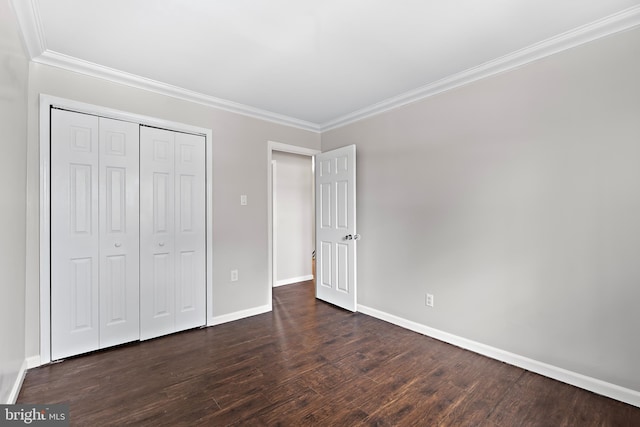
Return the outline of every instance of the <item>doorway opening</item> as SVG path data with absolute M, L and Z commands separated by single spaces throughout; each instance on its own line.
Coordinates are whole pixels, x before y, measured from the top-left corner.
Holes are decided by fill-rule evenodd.
M 270 141 L 268 147 L 268 257 L 269 277 L 268 304 L 272 310 L 273 287 L 311 279 L 312 253 L 315 246 L 315 225 L 313 221 L 315 210 L 315 196 L 313 192 L 314 156 L 321 151 Z M 305 176 L 310 175 L 311 179 L 309 183 L 310 188 L 311 204 L 309 218 L 299 217 L 289 219 L 287 226 L 294 226 L 293 222 L 299 223 L 300 235 L 310 230 L 307 236 L 296 236 L 294 231 L 295 226 L 290 228 L 285 236 L 282 232 L 282 218 L 287 215 L 287 209 L 294 209 L 297 202 L 304 211 L 302 202 L 294 199 L 299 196 L 304 184 L 295 186 L 288 195 L 279 194 L 275 184 L 296 175 L 303 180 Z M 282 263 L 283 256 L 292 256 L 290 268 L 283 270 Z M 303 165 L 305 161 L 309 164 L 311 169 L 305 172 Z M 283 243 L 290 247 L 286 251 L 277 247 L 283 247 Z

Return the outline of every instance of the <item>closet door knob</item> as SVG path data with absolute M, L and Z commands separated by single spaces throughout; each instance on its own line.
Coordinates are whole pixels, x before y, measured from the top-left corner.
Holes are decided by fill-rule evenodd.
M 164 242 L 160 242 L 159 245 L 159 246 L 163 247 L 164 246 Z
M 121 243 L 117 242 L 113 245 L 117 248 L 120 247 L 121 247 Z

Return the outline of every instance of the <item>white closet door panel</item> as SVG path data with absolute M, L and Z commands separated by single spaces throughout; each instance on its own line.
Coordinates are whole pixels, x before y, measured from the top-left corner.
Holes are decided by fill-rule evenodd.
M 176 330 L 184 330 L 204 325 L 206 321 L 205 300 L 206 296 L 205 221 L 205 137 L 181 133 L 176 133 L 175 152 L 175 244 L 176 258 L 175 262 L 176 274 L 175 288 L 176 308 Z
M 99 165 L 98 118 L 93 116 L 53 109 L 51 124 L 51 269 L 51 355 L 53 360 L 94 350 L 99 348 L 99 238 L 98 207 L 98 169 Z
M 167 334 L 175 331 L 175 284 L 174 213 L 174 160 L 175 132 L 141 126 L 140 134 L 140 339 L 147 339 Z
M 99 187 L 100 205 L 100 348 L 121 344 L 139 339 L 139 138 L 139 125 L 122 121 L 100 118 L 99 122 L 100 134 Z

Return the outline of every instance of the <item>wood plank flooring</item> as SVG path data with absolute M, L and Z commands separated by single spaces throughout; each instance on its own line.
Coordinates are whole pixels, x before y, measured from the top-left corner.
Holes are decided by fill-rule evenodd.
M 214 327 L 196 330 L 98 352 L 29 370 L 17 403 L 69 403 L 71 424 L 91 426 L 123 425 L 216 426 L 564 426 L 640 426 L 640 409 L 534 374 L 403 329 L 362 314 L 353 314 L 315 300 L 312 281 L 274 289 L 274 312 Z

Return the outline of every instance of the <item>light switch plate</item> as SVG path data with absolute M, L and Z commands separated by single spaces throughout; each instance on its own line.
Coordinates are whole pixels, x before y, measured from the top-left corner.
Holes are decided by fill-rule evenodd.
M 241 195 L 240 198 L 240 204 L 243 206 L 247 205 L 247 195 Z
M 434 307 L 434 295 L 430 294 L 427 293 L 426 296 L 425 305 L 429 307 Z

